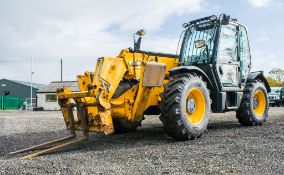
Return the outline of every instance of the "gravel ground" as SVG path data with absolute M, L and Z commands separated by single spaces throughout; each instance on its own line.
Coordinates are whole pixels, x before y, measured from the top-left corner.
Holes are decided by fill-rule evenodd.
M 270 117 L 264 125 L 256 127 L 244 127 L 239 124 L 235 118 L 235 112 L 223 114 L 213 114 L 211 122 L 206 133 L 200 139 L 184 142 L 177 142 L 167 137 L 157 116 L 147 116 L 136 133 L 114 135 L 106 136 L 102 134 L 91 134 L 90 140 L 83 144 L 69 148 L 63 151 L 56 153 L 35 158 L 31 160 L 17 160 L 18 156 L 8 156 L 7 154 L 12 151 L 56 138 L 69 133 L 66 129 L 60 112 L 43 112 L 9 111 L 0 111 L 0 174 L 283 174 L 284 170 L 284 108 L 270 108 Z

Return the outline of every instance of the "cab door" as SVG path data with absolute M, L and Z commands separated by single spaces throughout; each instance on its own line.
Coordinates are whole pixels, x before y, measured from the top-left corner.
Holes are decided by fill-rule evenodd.
M 217 52 L 216 67 L 218 76 L 222 86 L 222 90 L 226 91 L 226 89 L 239 89 L 240 87 L 240 63 L 238 59 L 238 29 L 237 25 L 232 24 L 230 23 L 230 24 L 221 26 L 220 31 L 218 47 Z
M 245 27 L 240 25 L 239 28 L 239 48 L 240 66 L 240 71 L 241 81 L 244 87 L 244 82 L 245 82 L 248 75 L 250 71 L 251 65 L 251 57 L 249 43 L 247 32 L 246 28 Z

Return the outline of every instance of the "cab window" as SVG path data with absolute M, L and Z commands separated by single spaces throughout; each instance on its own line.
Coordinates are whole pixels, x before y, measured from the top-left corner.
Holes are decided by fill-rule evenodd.
M 218 50 L 217 54 L 217 58 L 218 62 L 225 63 L 236 61 L 237 61 L 237 30 L 235 25 L 230 24 L 228 25 L 222 25 L 220 34 Z
M 240 69 L 241 77 L 244 78 L 245 78 L 249 71 L 251 63 L 250 64 L 251 58 L 249 44 L 247 32 L 245 28 L 246 27 L 240 26 Z

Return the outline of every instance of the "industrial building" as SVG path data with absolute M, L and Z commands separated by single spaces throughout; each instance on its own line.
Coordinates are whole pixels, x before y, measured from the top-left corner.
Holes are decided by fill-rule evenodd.
M 60 106 L 58 104 L 57 93 L 57 89 L 60 88 L 67 88 L 74 92 L 79 92 L 79 89 L 76 81 L 53 81 L 55 82 L 51 82 L 47 85 L 43 87 L 37 91 L 37 104 L 38 108 L 43 108 L 43 110 L 60 110 Z
M 30 102 L 31 94 L 31 83 L 29 82 L 5 79 L 0 79 L 0 97 L 1 95 L 0 102 L 0 109 L 15 109 L 20 108 L 23 104 L 21 103 L 25 102 L 29 103 Z M 36 104 L 36 93 L 39 89 L 43 87 L 45 85 L 34 83 L 33 82 L 32 87 L 33 105 L 35 108 Z

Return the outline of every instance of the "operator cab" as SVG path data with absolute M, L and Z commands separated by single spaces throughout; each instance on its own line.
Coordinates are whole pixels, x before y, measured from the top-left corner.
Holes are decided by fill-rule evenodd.
M 235 19 L 231 20 L 229 16 L 221 15 L 219 18 L 214 15 L 206 17 L 183 24 L 186 30 L 183 39 L 179 58 L 180 60 L 180 65 L 187 66 L 195 66 L 199 67 L 209 75 L 216 77 L 220 80 L 215 82 L 220 82 L 217 88 L 222 91 L 241 91 L 245 85 L 245 81 L 249 72 L 251 65 L 251 60 L 250 51 L 246 27 L 238 23 Z M 213 73 L 208 69 L 215 68 Z
M 211 94 L 211 99 L 218 102 L 212 106 L 212 111 L 220 111 L 237 109 L 240 105 L 240 101 L 251 67 L 251 57 L 247 31 L 246 27 L 239 23 L 238 23 L 236 19 L 230 19 L 230 16 L 223 14 L 218 17 L 214 15 L 191 21 L 182 25 L 185 29 L 179 56 L 179 62 L 180 66 L 190 67 L 199 69 L 204 72 L 204 73 L 212 83 Z

